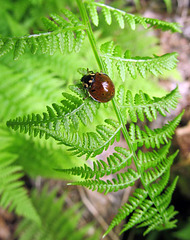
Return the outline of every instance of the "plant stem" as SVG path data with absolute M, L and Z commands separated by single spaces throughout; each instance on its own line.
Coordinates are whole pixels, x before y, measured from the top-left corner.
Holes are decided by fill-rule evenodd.
M 89 21 L 87 13 L 83 3 L 82 4 L 82 0 L 77 0 L 77 2 L 82 19 L 85 26 L 87 26 L 86 33 L 87 31 L 88 38 L 92 47 L 92 49 L 94 53 L 95 57 L 100 69 L 101 70 L 103 71 L 104 70 L 102 60 L 98 53 L 98 49 L 96 45 L 96 41 L 95 41 L 91 26 Z

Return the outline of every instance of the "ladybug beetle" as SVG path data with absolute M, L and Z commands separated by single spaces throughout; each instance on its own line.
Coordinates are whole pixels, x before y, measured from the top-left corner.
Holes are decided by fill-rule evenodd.
M 83 76 L 81 79 L 81 81 L 83 84 L 84 89 L 86 89 L 89 93 L 90 95 L 95 101 L 103 103 L 110 101 L 114 96 L 115 94 L 115 87 L 112 81 L 107 74 L 97 72 L 95 73 L 92 71 L 88 71 L 88 74 Z

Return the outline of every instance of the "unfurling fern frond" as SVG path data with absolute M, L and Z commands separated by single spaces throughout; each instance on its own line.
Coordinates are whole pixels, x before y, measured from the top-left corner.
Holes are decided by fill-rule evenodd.
M 9 38 L 11 37 L 0 37 L 0 57 L 12 50 L 14 51 L 14 59 L 17 60 L 26 50 L 27 45 L 34 55 L 37 51 L 44 54 L 48 54 L 52 55 L 59 49 L 62 54 L 66 51 L 71 52 L 73 51 L 78 52 L 84 39 L 85 35 L 84 27 L 81 22 L 73 13 L 66 9 L 63 9 L 62 12 L 65 18 L 62 17 L 56 14 L 50 14 L 51 19 L 49 18 L 43 18 L 43 22 L 45 26 L 48 30 L 48 32 L 44 32 L 36 34 L 25 36 Z M 68 21 L 65 20 L 67 17 Z
M 10 211 L 15 211 L 18 215 L 26 217 L 26 218 L 34 221 L 36 225 L 40 225 L 40 219 L 32 203 L 30 198 L 28 197 L 27 192 L 27 191 L 23 188 L 24 182 L 19 179 L 23 176 L 22 168 L 21 166 L 17 166 L 13 163 L 16 161 L 17 155 L 14 155 L 7 152 L 4 152 L 0 154 L 0 206 L 4 208 L 6 208 Z
M 19 239 L 31 240 L 35 239 L 42 240 L 47 239 L 51 240 L 74 239 L 83 240 L 81 239 L 86 239 L 95 240 L 100 238 L 98 230 L 95 235 L 88 236 L 88 231 L 91 226 L 91 223 L 87 226 L 78 228 L 79 220 L 81 219 L 82 211 L 77 211 L 79 206 L 76 204 L 69 208 L 64 207 L 65 197 L 64 195 L 58 199 L 56 195 L 58 191 L 56 189 L 50 192 L 49 193 L 46 185 L 40 194 L 36 191 L 32 191 L 32 201 L 36 209 L 40 216 L 41 220 L 43 224 L 40 226 L 31 221 L 27 219 L 23 219 L 18 226 L 16 231 L 16 235 L 19 236 Z
M 114 63 L 116 65 L 119 75 L 124 82 L 126 75 L 126 69 L 129 74 L 130 74 L 132 78 L 136 78 L 137 74 L 137 71 L 144 79 L 146 76 L 146 72 L 150 72 L 152 74 L 156 76 L 163 74 L 163 70 L 171 70 L 175 68 L 178 60 L 177 59 L 177 53 L 168 53 L 161 56 L 154 56 L 153 58 L 149 57 L 131 57 L 130 55 L 130 51 L 127 50 L 123 55 L 121 49 L 119 46 L 114 46 L 114 42 L 110 41 L 105 43 L 101 45 L 101 50 L 102 54 L 101 54 L 103 61 L 104 67 L 111 77 L 112 75 Z
M 105 18 L 106 24 L 110 25 L 112 21 L 112 16 L 113 14 L 118 23 L 121 29 L 122 28 L 123 29 L 125 25 L 125 21 L 132 30 L 135 30 L 136 26 L 136 24 L 141 24 L 144 28 L 153 27 L 166 31 L 169 30 L 173 32 L 181 32 L 180 25 L 177 23 L 169 23 L 161 20 L 150 18 L 143 17 L 139 16 L 136 16 L 130 13 L 125 13 L 127 12 L 112 7 L 99 2 L 95 2 L 94 0 L 86 0 L 87 4 L 87 7 L 89 11 L 90 16 L 94 25 L 98 27 L 99 22 L 99 18 L 97 10 L 97 8 L 101 8 Z

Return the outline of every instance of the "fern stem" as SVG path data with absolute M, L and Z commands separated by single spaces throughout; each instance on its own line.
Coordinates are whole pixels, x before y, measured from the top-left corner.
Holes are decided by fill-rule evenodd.
M 133 158 L 138 172 L 141 172 L 139 167 L 138 166 L 137 162 L 138 162 L 137 158 L 136 153 L 130 141 L 129 135 L 122 117 L 121 114 L 121 113 L 118 107 L 117 107 L 115 99 L 112 100 L 113 107 L 115 111 L 120 124 L 121 124 L 122 132 L 125 139 L 129 148 L 130 152 L 132 152 Z
M 93 51 L 97 62 L 101 71 L 105 70 L 103 69 L 103 65 L 102 60 L 98 53 L 98 49 L 96 45 L 96 41 L 95 41 L 91 26 L 86 10 L 83 3 L 82 4 L 82 0 L 76 0 L 78 5 L 79 9 L 84 25 L 88 27 L 87 28 L 86 31 Z

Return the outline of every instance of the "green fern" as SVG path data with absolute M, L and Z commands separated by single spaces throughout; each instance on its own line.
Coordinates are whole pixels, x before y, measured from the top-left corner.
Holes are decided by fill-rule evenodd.
M 63 125 L 67 129 L 68 133 L 70 130 L 70 126 L 74 126 L 77 131 L 79 124 L 79 119 L 85 126 L 89 121 L 92 122 L 98 108 L 99 104 L 91 99 L 87 99 L 86 101 L 81 100 L 86 96 L 84 92 L 81 85 L 77 86 L 71 86 L 70 89 L 77 94 L 73 95 L 68 93 L 63 93 L 64 99 L 61 101 L 62 105 L 52 104 L 52 107 L 47 106 L 47 113 L 44 112 L 42 117 L 38 114 L 28 115 L 22 118 L 19 117 L 12 121 L 8 121 L 7 124 L 8 126 L 12 126 L 12 128 L 16 130 L 16 129 L 20 128 L 20 131 L 25 133 L 29 132 L 30 136 L 33 131 L 34 136 L 40 135 L 41 138 L 44 134 L 44 131 L 39 128 L 46 128 L 50 130 L 60 131 L 60 129 Z M 48 133 L 46 133 L 46 138 L 49 138 Z
M 116 92 L 116 97 L 112 99 L 112 104 L 117 120 L 111 118 L 104 120 L 104 124 L 97 125 L 94 132 L 93 129 L 85 131 L 82 126 L 91 127 L 101 104 L 96 102 L 90 98 L 84 99 L 86 94 L 81 85 L 70 86 L 73 93 L 63 93 L 63 99 L 60 105 L 54 103 L 51 107 L 47 106 L 47 111 L 42 114 L 28 114 L 27 116 L 14 118 L 7 122 L 7 126 L 36 137 L 54 138 L 58 143 L 66 145 L 72 153 L 79 157 L 85 155 L 87 159 L 101 153 L 121 137 L 121 130 L 130 150 L 122 148 L 115 148 L 115 152 L 107 158 L 107 164 L 102 160 L 95 162 L 92 169 L 87 166 L 64 169 L 57 169 L 61 172 L 78 176 L 84 180 L 71 183 L 71 185 L 80 185 L 106 194 L 113 191 L 117 191 L 134 185 L 137 180 L 141 182 L 142 188 L 137 188 L 127 203 L 122 206 L 108 228 L 106 234 L 122 220 L 128 217 L 128 222 L 121 232 L 129 229 L 134 226 L 146 227 L 144 235 L 153 230 L 160 230 L 175 227 L 176 221 L 174 217 L 177 213 L 170 204 L 173 192 L 177 183 L 178 177 L 168 186 L 171 165 L 178 152 L 169 154 L 170 140 L 181 119 L 183 112 L 163 126 L 152 130 L 146 124 L 142 130 L 137 124 L 137 120 L 143 121 L 146 119 L 150 121 L 157 118 L 158 113 L 164 116 L 176 107 L 179 96 L 178 88 L 161 98 L 152 98 L 141 90 L 135 97 L 129 89 L 125 94 L 125 88 L 121 85 Z M 164 30 L 180 31 L 178 24 L 174 23 L 167 23 L 159 20 L 140 17 L 135 16 L 94 1 L 86 1 L 86 8 L 81 0 L 77 0 L 82 19 L 82 22 L 67 10 L 63 10 L 64 15 L 70 22 L 64 20 L 57 15 L 50 15 L 54 21 L 47 19 L 43 20 L 50 32 L 38 35 L 36 40 L 34 37 L 23 38 L 8 39 L 14 43 L 8 43 L 16 46 L 15 51 L 16 58 L 23 53 L 28 38 L 35 42 L 30 42 L 31 48 L 35 54 L 39 46 L 35 41 L 41 42 L 41 52 L 53 54 L 60 45 L 60 40 L 67 41 L 67 46 L 68 53 L 75 47 L 75 40 L 80 43 L 82 36 L 77 37 L 76 31 L 80 33 L 85 29 L 100 70 L 112 76 L 114 62 L 121 78 L 125 80 L 127 71 L 135 79 L 137 71 L 145 79 L 147 71 L 157 76 L 165 70 L 172 70 L 177 64 L 176 53 L 166 54 L 162 56 L 146 57 L 130 57 L 130 51 L 126 51 L 123 55 L 120 46 L 115 47 L 113 42 L 104 43 L 101 47 L 101 56 L 98 52 L 86 10 L 88 8 L 94 25 L 98 25 L 99 16 L 96 7 L 102 8 L 107 23 L 111 24 L 113 12 L 121 28 L 125 26 L 125 19 L 133 30 L 136 24 L 141 23 L 146 29 L 148 24 Z M 38 230 L 28 223 L 29 227 L 28 233 Z M 126 127 L 127 120 L 131 121 L 128 131 Z M 57 34 L 63 33 L 66 34 L 58 39 Z M 2 49 L 7 44 L 2 40 Z M 143 152 L 142 149 L 147 149 L 148 153 Z M 134 167 L 130 167 L 133 161 Z M 76 34 L 74 39 L 73 30 Z M 109 103 L 104 105 L 109 107 Z
M 45 104 L 49 101 L 50 103 L 54 100 L 58 100 L 61 96 L 61 92 L 60 88 L 62 83 L 57 78 L 54 73 L 50 72 L 48 66 L 43 66 L 38 63 L 35 58 L 29 58 L 29 56 L 25 55 L 25 64 L 21 64 L 19 60 L 14 62 L 9 65 L 10 61 L 10 58 L 4 58 L 0 65 L 0 70 L 2 79 L 6 79 L 6 81 L 0 81 L 0 101 L 3 107 L 2 107 L 0 115 L 0 120 L 6 120 L 19 114 L 21 115 L 27 111 L 30 112 L 37 112 L 42 109 L 43 109 Z M 32 103 L 37 102 L 36 105 Z
M 52 139 L 45 140 L 29 137 L 25 135 L 12 131 L 4 126 L 0 127 L 0 145 L 3 146 L 2 153 L 5 152 L 15 156 L 15 165 L 22 166 L 22 170 L 29 176 L 33 178 L 39 176 L 48 178 L 65 179 L 71 180 L 71 177 L 65 174 L 60 173 L 53 170 L 52 167 L 56 168 L 66 168 L 70 167 L 79 166 L 84 163 L 84 159 L 79 159 L 71 154 L 65 149 L 61 146 L 56 144 Z M 79 179 L 73 176 L 75 181 Z
M 15 130 L 20 129 L 21 132 L 32 134 L 41 137 L 45 135 L 46 138 L 52 137 L 60 143 L 70 147 L 70 151 L 72 151 L 79 156 L 86 154 L 88 159 L 91 155 L 95 156 L 100 153 L 116 140 L 119 141 L 120 135 L 121 125 L 117 122 L 110 119 L 104 120 L 108 125 L 98 125 L 96 128 L 96 132 L 87 132 L 80 136 L 78 132 L 79 120 L 85 125 L 90 121 L 93 121 L 93 117 L 99 104 L 91 99 L 87 99 L 83 102 L 80 98 L 64 93 L 63 96 L 68 98 L 62 101 L 62 105 L 53 104 L 53 108 L 47 107 L 48 112 L 42 115 L 36 114 L 29 115 L 22 118 L 20 117 L 7 122 L 7 126 Z M 159 147 L 161 143 L 167 142 L 167 137 L 171 138 L 175 128 L 179 122 L 181 115 L 180 115 L 169 124 L 167 124 L 161 129 L 155 129 L 154 131 L 145 126 L 145 131 L 140 130 L 138 126 L 131 124 L 129 133 L 130 135 L 130 139 L 134 145 L 142 146 L 145 142 L 146 147 Z M 156 110 L 165 115 L 165 109 L 169 112 L 169 107 L 173 109 L 177 102 L 176 100 L 179 96 L 177 89 L 166 96 L 158 100 L 150 107 L 150 98 L 147 94 L 146 96 L 148 104 L 144 101 L 144 105 L 139 106 L 138 114 L 140 114 L 140 120 L 144 119 L 144 114 L 151 120 L 157 116 Z M 125 98 L 123 90 L 121 86 L 117 94 L 118 104 L 123 109 L 128 109 L 129 113 L 131 113 L 131 106 L 120 104 L 126 100 L 121 98 Z M 76 86 L 72 86 L 71 89 L 79 94 L 82 99 L 84 92 Z M 132 120 L 136 122 L 135 114 L 129 114 Z M 71 128 L 71 126 L 75 127 L 74 132 Z M 132 96 L 129 90 L 127 94 Z M 164 110 L 163 107 L 163 101 L 164 103 Z M 141 94 L 143 96 L 142 91 Z
M 144 78 L 146 78 L 146 72 L 150 72 L 152 74 L 156 76 L 163 74 L 163 70 L 171 70 L 175 68 L 178 60 L 177 59 L 177 53 L 171 53 L 165 54 L 161 56 L 154 56 L 154 58 L 148 57 L 131 57 L 130 55 L 130 51 L 127 50 L 124 54 L 124 56 L 122 56 L 121 49 L 119 46 L 114 46 L 114 41 L 109 41 L 111 42 L 104 43 L 101 47 L 102 57 L 104 66 L 106 70 L 109 74 L 111 77 L 113 74 L 113 66 L 114 62 L 116 66 L 120 77 L 124 81 L 126 77 L 126 69 L 131 76 L 134 80 L 137 76 L 137 71 Z
M 16 60 L 22 55 L 23 55 L 26 50 L 27 45 L 31 51 L 31 53 L 35 54 L 39 52 L 43 54 L 48 54 L 53 55 L 58 48 L 62 54 L 66 49 L 69 53 L 73 51 L 78 52 L 80 49 L 85 36 L 84 27 L 80 21 L 73 13 L 66 9 L 63 9 L 62 12 L 65 18 L 63 18 L 56 14 L 51 14 L 50 16 L 52 20 L 48 18 L 43 18 L 43 22 L 49 32 L 45 32 L 26 36 L 9 38 L 11 37 L 0 37 L 0 56 L 7 54 L 10 50 L 14 50 L 14 60 Z M 70 21 L 66 21 L 65 19 L 66 18 Z
M 0 206 L 10 211 L 14 210 L 16 214 L 26 217 L 28 219 L 33 220 L 38 226 L 40 223 L 40 219 L 29 197 L 28 197 L 26 189 L 23 187 L 24 183 L 24 182 L 19 179 L 24 175 L 22 170 L 23 170 L 21 166 L 15 165 L 15 163 L 17 156 L 4 151 L 3 154 L 1 151 L 0 160 Z
M 149 225 L 145 234 L 154 229 L 160 229 L 163 224 L 167 227 L 175 227 L 175 221 L 170 221 L 176 211 L 170 211 L 171 207 L 167 208 L 170 202 L 171 195 L 175 187 L 177 180 L 169 187 L 164 190 L 167 184 L 169 176 L 168 172 L 177 152 L 169 157 L 166 157 L 169 148 L 168 139 L 170 139 L 183 114 L 183 112 L 170 122 L 159 129 L 152 130 L 145 126 L 145 131 L 141 130 L 137 125 L 131 122 L 129 129 L 129 139 L 135 150 L 143 146 L 147 148 L 158 148 L 166 143 L 168 144 L 156 153 L 155 149 L 152 153 L 144 153 L 140 150 L 137 154 L 139 159 L 136 166 L 137 170 L 129 169 L 123 173 L 117 173 L 116 177 L 105 181 L 99 178 L 105 175 L 118 172 L 131 162 L 130 158 L 135 157 L 134 152 L 132 155 L 124 150 L 120 148 L 119 153 L 111 155 L 108 159 L 108 166 L 102 161 L 94 165 L 93 170 L 86 166 L 62 171 L 75 175 L 79 175 L 87 180 L 79 182 L 73 182 L 72 185 L 81 185 L 97 191 L 106 193 L 119 190 L 133 185 L 137 179 L 141 179 L 147 194 L 151 199 L 151 205 L 146 209 L 144 201 L 141 206 L 143 214 L 148 213 L 148 220 L 141 217 L 142 212 L 137 219 L 132 219 L 133 225 L 140 224 L 140 226 Z M 64 122 L 65 133 L 60 132 L 60 128 L 51 128 L 56 125 L 56 119 L 49 124 L 44 125 L 42 118 L 37 115 L 34 119 L 34 122 L 27 122 L 27 118 L 18 119 L 6 123 L 14 129 L 19 128 L 31 134 L 33 126 L 34 128 L 34 133 L 37 129 L 40 136 L 45 132 L 46 136 L 51 136 L 63 144 L 68 145 L 73 152 L 79 156 L 87 153 L 87 159 L 91 154 L 95 156 L 100 153 L 111 144 L 113 144 L 115 137 L 115 132 L 107 128 L 103 125 L 96 128 L 98 133 L 83 133 L 83 139 L 80 138 L 78 133 L 71 133 L 66 127 Z M 165 115 L 165 110 L 169 111 L 169 108 L 175 108 L 179 94 L 177 89 L 162 98 L 156 100 L 156 109 L 153 103 L 149 103 L 152 101 L 148 95 L 144 95 L 141 91 L 141 99 L 136 95 L 134 99 L 129 91 L 126 96 L 131 102 L 139 104 L 138 98 L 144 103 L 139 108 L 140 119 L 144 119 L 144 115 L 151 119 L 157 116 L 156 111 L 158 111 Z M 125 102 L 125 94 L 121 86 L 116 97 L 118 105 L 125 117 L 122 107 L 126 110 L 128 106 L 130 112 L 130 105 L 122 106 L 121 102 Z M 121 126 L 112 120 L 107 120 L 112 126 L 117 127 L 118 139 L 119 141 Z M 151 207 L 151 214 L 154 210 L 153 218 L 149 212 L 149 207 L 154 205 L 156 209 Z M 106 233 L 110 231 L 116 224 L 111 224 Z M 127 216 L 128 210 L 122 215 L 122 220 Z M 159 184 L 155 182 L 161 177 Z M 136 122 L 136 118 L 132 117 L 130 118 Z M 129 158 L 129 162 L 123 159 L 124 158 Z M 116 214 L 116 219 L 121 218 L 119 213 L 119 218 Z M 148 109 L 144 107 L 147 103 Z M 152 107 L 150 112 L 149 110 L 150 105 Z M 37 126 L 40 122 L 40 127 Z M 96 179 L 91 179 L 96 176 Z M 136 217 L 136 212 L 133 213 Z M 163 102 L 165 103 L 163 109 Z
M 131 158 L 132 154 L 124 148 L 118 147 L 115 148 L 116 152 L 109 156 L 107 159 L 108 164 L 107 164 L 102 160 L 98 160 L 97 162 L 93 162 L 93 169 L 91 169 L 88 165 L 84 164 L 84 167 L 77 167 L 70 169 L 57 169 L 55 170 L 60 171 L 69 174 L 81 176 L 81 178 L 85 178 L 86 179 L 95 177 L 95 179 L 98 179 L 106 175 L 113 174 L 120 170 L 120 169 L 130 165 L 132 160 Z
M 104 4 L 100 2 L 96 2 L 93 0 L 85 0 L 86 4 L 87 2 L 87 7 L 89 11 L 90 16 L 94 25 L 97 26 L 99 25 L 99 17 L 98 15 L 97 8 L 101 8 L 105 18 L 106 24 L 110 25 L 112 21 L 112 19 L 111 15 L 113 14 L 117 21 L 121 29 L 123 29 L 125 25 L 125 20 L 131 29 L 135 30 L 136 24 L 141 24 L 144 28 L 153 27 L 161 29 L 162 31 L 166 31 L 169 30 L 173 32 L 181 32 L 180 25 L 177 23 L 170 23 L 156 19 L 143 17 L 132 15 L 134 14 L 126 13 L 127 12 L 112 7 Z
M 127 169 L 129 170 L 124 173 L 120 173 L 115 176 L 118 178 L 112 178 L 111 182 L 110 180 L 105 181 L 100 179 L 90 180 L 88 180 L 80 182 L 74 182 L 68 185 L 79 185 L 84 186 L 92 190 L 92 191 L 96 190 L 99 192 L 105 192 L 106 195 L 109 192 L 115 192 L 117 191 L 134 185 L 135 181 L 139 179 L 140 177 L 140 176 L 137 172 L 132 169 Z
M 19 240 L 31 240 L 36 239 L 40 240 L 45 239 L 54 240 L 71 239 L 75 240 L 86 239 L 94 240 L 99 238 L 99 233 L 98 231 L 93 235 L 87 237 L 87 233 L 92 224 L 88 225 L 79 229 L 78 230 L 77 226 L 81 218 L 82 212 L 77 210 L 79 206 L 76 204 L 71 207 L 66 209 L 64 205 L 65 200 L 65 196 L 58 198 L 56 196 L 58 192 L 55 188 L 52 192 L 48 192 L 48 188 L 46 185 L 42 190 L 40 194 L 35 190 L 32 193 L 32 201 L 36 209 L 40 216 L 41 220 L 44 223 L 40 226 L 34 222 L 28 219 L 24 219 L 20 222 L 16 231 L 16 235 L 19 236 Z

